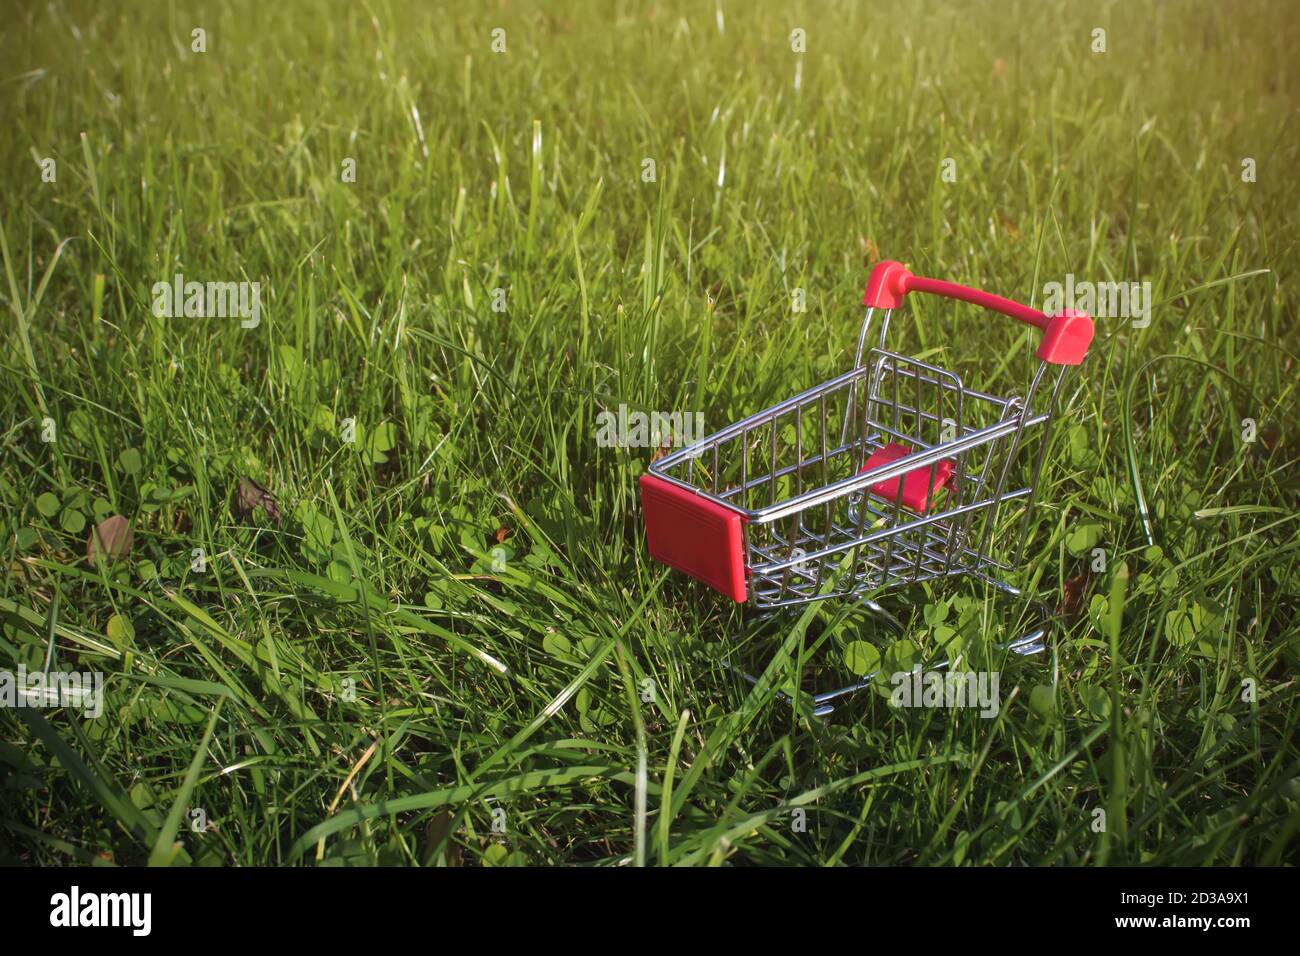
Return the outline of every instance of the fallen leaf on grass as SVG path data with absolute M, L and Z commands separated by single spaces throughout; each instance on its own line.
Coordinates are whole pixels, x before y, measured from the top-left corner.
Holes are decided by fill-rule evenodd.
M 880 252 L 876 243 L 872 238 L 863 236 L 859 238 L 863 249 L 864 259 L 864 264 L 868 266 L 873 265 L 881 259 Z
M 452 837 L 451 827 L 454 817 L 450 811 L 443 810 L 432 817 L 426 828 L 426 853 L 431 856 L 436 849 L 441 845 L 443 859 L 447 867 L 460 867 L 462 863 L 461 848 Z
M 93 527 L 87 541 L 87 560 L 93 567 L 98 559 L 102 558 L 110 562 L 125 557 L 130 550 L 133 542 L 133 532 L 128 520 L 120 515 L 110 515 Z
M 281 514 L 277 499 L 269 490 L 250 478 L 242 476 L 239 481 L 239 490 L 236 503 L 236 509 L 241 517 L 250 517 L 259 506 L 263 508 L 269 518 L 279 525 L 281 520 Z
M 1086 571 L 1065 581 L 1063 587 L 1063 597 L 1056 610 L 1057 616 L 1068 621 L 1076 619 L 1081 613 L 1086 603 L 1086 598 L 1091 589 L 1093 577 L 1091 571 Z

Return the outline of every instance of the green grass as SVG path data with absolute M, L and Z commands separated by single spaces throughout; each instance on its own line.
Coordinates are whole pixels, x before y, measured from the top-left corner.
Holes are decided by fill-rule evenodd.
M 1288 3 L 1069 3 L 676 3 L 320 4 L 117 4 L 56 1 L 7 11 L 0 51 L 4 354 L 0 377 L 0 669 L 40 668 L 53 639 L 55 667 L 106 672 L 105 712 L 0 710 L 0 858 L 13 862 L 771 864 L 1294 864 L 1300 820 L 1296 272 L 1298 20 Z M 1022 660 L 993 650 L 1028 613 L 963 584 L 891 598 L 923 660 L 941 659 L 932 615 L 961 613 L 971 657 L 1001 671 L 1002 711 L 897 710 L 869 691 L 820 721 L 774 696 L 804 669 L 821 681 L 850 640 L 890 653 L 892 634 L 842 601 L 792 616 L 752 616 L 647 558 L 635 485 L 651 451 L 598 447 L 596 415 L 607 408 L 702 411 L 711 430 L 849 368 L 868 262 L 878 256 L 1040 305 L 1047 280 L 1150 280 L 1156 302 L 1148 329 L 1105 319 L 1087 362 L 1066 388 L 1022 579 L 1055 613 L 1048 654 Z M 1030 336 L 996 316 L 918 298 L 894 323 L 896 347 L 1006 390 L 1029 372 Z M 150 287 L 180 271 L 189 279 L 262 282 L 263 321 L 154 318 Z M 131 553 L 117 563 L 85 562 L 89 527 L 109 513 L 132 519 Z M 238 508 L 241 476 L 272 490 L 281 514 Z M 722 665 L 725 658 L 769 675 L 755 690 Z M 1107 571 L 1086 576 L 1093 543 L 1107 550 Z M 190 53 L 192 28 L 207 29 L 207 53 Z M 1107 53 L 1090 52 L 1092 28 L 1107 29 Z M 807 53 L 790 51 L 792 28 L 807 30 Z M 793 290 L 806 290 L 808 312 L 791 314 Z M 196 807 L 214 826 L 191 832 Z

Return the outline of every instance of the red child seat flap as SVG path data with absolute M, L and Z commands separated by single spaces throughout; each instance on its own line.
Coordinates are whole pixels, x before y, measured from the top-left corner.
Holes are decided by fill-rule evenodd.
M 893 502 L 898 500 L 899 482 L 902 481 L 902 504 L 917 513 L 927 513 L 933 505 L 938 492 L 945 488 L 954 470 L 954 463 L 944 458 L 933 465 L 920 466 L 899 477 L 883 480 L 870 486 L 870 491 L 874 496 Z M 872 453 L 860 471 L 862 473 L 881 467 L 912 454 L 913 450 L 901 444 L 888 443 Z M 933 485 L 931 491 L 931 474 L 933 468 Z

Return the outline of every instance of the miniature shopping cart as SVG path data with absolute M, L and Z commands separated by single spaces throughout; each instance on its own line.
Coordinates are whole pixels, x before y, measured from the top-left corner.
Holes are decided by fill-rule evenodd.
M 1093 322 L 1086 314 L 1069 310 L 1053 317 L 1013 301 L 957 284 L 913 275 L 900 263 L 886 261 L 873 268 L 863 300 L 867 308 L 852 369 L 654 462 L 640 481 L 648 544 L 652 557 L 695 578 L 736 601 L 769 610 L 833 598 L 874 599 L 884 592 L 933 579 L 961 575 L 978 577 L 1014 597 L 1021 593 L 1007 578 L 1023 550 L 1058 398 L 1068 367 L 1082 362 L 1093 338 Z M 1040 329 L 1036 368 L 1024 396 L 1002 397 L 967 387 L 957 373 L 885 348 L 891 315 L 911 291 L 970 302 Z M 876 346 L 864 353 L 875 312 L 883 311 Z M 1041 649 L 1042 629 L 1015 644 L 1020 651 Z

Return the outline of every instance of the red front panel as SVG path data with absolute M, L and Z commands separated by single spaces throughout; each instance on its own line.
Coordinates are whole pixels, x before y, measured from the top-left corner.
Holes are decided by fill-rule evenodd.
M 693 577 L 738 602 L 747 600 L 744 560 L 743 517 L 736 512 L 648 473 L 640 478 L 649 552 L 653 558 Z

